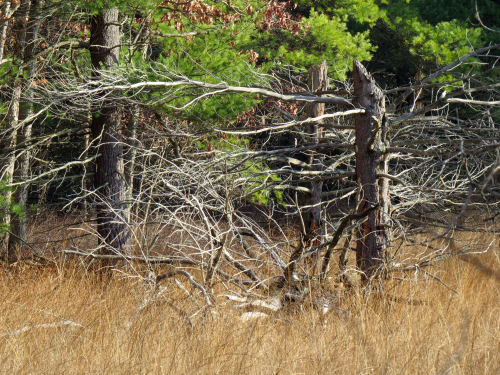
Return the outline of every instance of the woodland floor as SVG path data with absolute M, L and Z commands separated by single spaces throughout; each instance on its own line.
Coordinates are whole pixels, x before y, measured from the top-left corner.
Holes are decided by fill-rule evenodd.
M 242 311 L 231 308 L 221 296 L 218 306 L 196 316 L 191 327 L 174 305 L 186 311 L 196 309 L 196 301 L 174 286 L 174 280 L 167 280 L 163 285 L 172 285 L 163 298 L 135 314 L 145 295 L 145 284 L 137 278 L 119 274 L 103 279 L 92 273 L 87 273 L 76 264 L 41 266 L 22 264 L 0 269 L 0 374 L 35 374 L 496 374 L 500 373 L 500 265 L 499 236 L 490 234 L 483 239 L 494 242 L 488 253 L 451 259 L 441 263 L 433 270 L 447 286 L 421 274 L 409 277 L 403 282 L 397 279 L 387 281 L 384 294 L 363 295 L 355 290 L 339 292 L 338 308 L 324 315 L 307 303 L 277 312 L 265 317 L 244 322 L 241 318 Z M 475 240 L 477 234 L 457 234 L 462 242 Z M 224 294 L 223 285 L 217 285 L 218 295 Z

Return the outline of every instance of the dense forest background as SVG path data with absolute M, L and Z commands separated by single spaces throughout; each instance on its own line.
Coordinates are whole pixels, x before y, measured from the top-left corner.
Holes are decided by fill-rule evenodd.
M 210 257 L 216 263 L 230 231 L 233 241 L 248 235 L 262 247 L 265 221 L 271 226 L 295 228 L 297 234 L 284 242 L 300 239 L 287 264 L 283 248 L 266 249 L 280 268 L 293 273 L 297 261 L 326 250 L 322 274 L 326 272 L 333 247 L 349 229 L 364 221 L 366 228 L 357 230 L 357 263 L 363 272 L 389 260 L 392 238 L 407 238 L 414 224 L 444 226 L 447 236 L 460 225 L 466 211 L 484 211 L 494 223 L 498 197 L 498 114 L 496 58 L 499 8 L 493 1 L 440 3 L 429 1 L 247 2 L 117 2 L 60 4 L 47 1 L 3 1 L 1 30 L 2 108 L 2 212 L 5 259 L 13 261 L 22 253 L 45 257 L 45 249 L 30 244 L 28 225 L 47 215 L 72 213 L 85 218 L 80 229 L 99 241 L 92 254 L 117 256 L 139 252 L 146 256 L 157 253 L 156 242 L 165 230 L 174 233 L 199 224 Z M 179 241 L 177 251 L 187 245 Z M 75 241 L 73 251 L 82 250 Z M 237 268 L 249 271 L 242 263 Z
M 63 4 L 47 1 L 3 1 L 1 30 L 2 108 L 2 212 L 5 260 L 13 261 L 22 254 L 45 257 L 50 246 L 30 237 L 28 226 L 36 227 L 37 218 L 70 213 L 83 218 L 77 238 L 95 238 L 98 245 L 75 241 L 69 251 L 106 257 L 164 255 L 166 250 L 186 256 L 186 246 L 209 258 L 206 280 L 209 284 L 222 253 L 256 283 L 262 280 L 227 252 L 225 240 L 238 242 L 245 247 L 261 246 L 290 281 L 299 261 L 325 252 L 320 276 L 325 278 L 334 247 L 345 234 L 355 233 L 357 266 L 368 276 L 383 264 L 396 264 L 393 252 L 388 250 L 397 238 L 407 241 L 415 225 L 445 227 L 444 239 L 461 226 L 467 212 L 485 212 L 486 220 L 495 221 L 498 197 L 498 70 L 496 64 L 499 7 L 492 1 L 443 3 L 429 1 L 247 2 L 116 2 Z M 193 244 L 176 239 L 169 250 L 157 246 L 158 238 L 192 230 Z M 264 227 L 281 228 L 284 242 L 295 248 L 290 255 Z M 347 237 L 342 263 L 346 263 L 351 234 Z M 284 229 L 295 231 L 295 236 L 284 235 Z M 248 261 L 256 260 L 247 248 Z

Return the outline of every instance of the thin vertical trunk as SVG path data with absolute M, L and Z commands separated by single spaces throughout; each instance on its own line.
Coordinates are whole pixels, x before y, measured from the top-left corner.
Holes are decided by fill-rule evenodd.
M 127 216 L 127 220 L 129 223 L 131 219 L 134 185 L 134 177 L 135 163 L 137 151 L 137 143 L 136 139 L 138 122 L 139 121 L 140 109 L 139 105 L 134 105 L 132 111 L 131 118 L 127 125 L 127 151 L 125 155 L 126 162 L 125 163 L 126 198 L 127 210 L 126 208 Z
M 288 282 L 293 281 L 293 276 L 295 272 L 298 261 L 306 250 L 312 246 L 317 246 L 321 244 L 318 238 L 321 234 L 321 199 L 323 184 L 322 179 L 317 177 L 312 179 L 310 186 L 310 194 L 306 202 L 309 207 L 305 210 L 305 214 L 303 218 L 303 230 L 301 238 L 301 242 L 297 248 L 292 254 L 285 272 L 285 276 Z M 309 87 L 312 92 L 324 90 L 328 87 L 327 68 L 326 61 L 319 65 L 314 67 L 309 70 Z M 307 112 L 310 117 L 317 117 L 323 115 L 325 110 L 325 103 L 315 103 L 307 106 Z M 322 133 L 321 120 L 318 123 L 310 126 L 308 130 L 314 144 L 319 144 Z M 312 150 L 309 159 L 309 168 L 313 171 L 320 171 L 322 168 L 322 158 Z M 318 261 L 319 254 L 316 254 L 311 268 L 314 274 Z
M 89 211 L 88 198 L 87 196 L 89 188 L 89 179 L 87 175 L 87 166 L 83 164 L 83 170 L 82 183 L 81 187 L 82 189 L 82 193 L 84 196 L 82 206 L 83 214 L 86 221 L 89 217 Z M 90 145 L 90 131 L 92 119 L 92 115 L 89 107 L 89 109 L 84 123 L 84 127 L 86 130 L 83 140 L 83 145 L 84 151 L 82 154 L 82 159 L 87 159 Z
M 121 112 L 113 102 L 103 98 L 103 104 L 99 113 L 93 114 L 91 126 L 93 139 L 98 140 L 97 151 L 98 155 L 95 164 L 94 184 L 97 191 L 98 201 L 96 206 L 97 228 L 101 243 L 107 253 L 114 252 L 124 253 L 129 235 L 127 223 L 126 202 L 126 191 L 124 171 L 123 146 L 122 137 L 120 129 L 121 117 Z M 119 63 L 119 46 L 120 42 L 119 13 L 117 8 L 110 8 L 91 18 L 91 45 L 90 50 L 92 65 L 95 70 L 94 78 L 99 79 L 99 69 L 111 69 Z
M 308 234 L 311 239 L 316 237 L 321 234 L 321 198 L 323 183 L 320 177 L 316 177 L 311 182 L 311 192 L 308 202 L 311 207 L 307 210 L 305 219 L 306 231 L 306 235 Z M 328 87 L 327 68 L 326 62 L 324 60 L 323 63 L 310 69 L 309 72 L 309 87 L 312 92 L 324 90 Z M 323 115 L 325 110 L 325 103 L 315 103 L 308 105 L 307 109 L 309 117 L 317 117 Z M 322 159 L 315 151 L 311 151 L 309 162 L 310 167 L 312 171 L 321 171 L 322 167 Z M 314 144 L 319 144 L 322 132 L 320 125 L 323 121 L 319 121 L 315 124 L 310 126 L 308 130 L 311 135 Z
M 377 205 L 378 208 L 369 213 L 366 220 L 361 224 L 357 231 L 356 257 L 357 265 L 364 273 L 366 277 L 372 275 L 383 262 L 389 238 L 387 228 L 389 199 L 388 182 L 377 176 L 383 162 L 382 156 L 385 145 L 385 135 L 386 131 L 385 118 L 385 98 L 383 93 L 361 63 L 355 60 L 353 68 L 354 94 L 353 104 L 357 107 L 365 109 L 365 113 L 356 115 L 355 120 L 356 152 L 356 172 L 360 190 L 358 200 L 358 213 L 362 213 Z
M 310 196 L 308 202 L 310 206 L 306 212 L 305 221 L 305 242 L 306 249 L 321 245 L 322 225 L 322 198 L 323 182 L 320 175 L 312 178 L 310 186 Z M 328 85 L 327 69 L 326 60 L 322 64 L 313 67 L 309 69 L 308 84 L 311 91 L 315 93 L 327 89 Z M 309 162 L 311 171 L 318 172 L 322 170 L 323 158 L 315 151 L 311 151 Z M 323 130 L 320 125 L 323 121 L 319 120 L 316 124 L 309 126 L 308 130 L 311 135 L 314 144 L 318 144 L 322 136 Z M 325 103 L 308 104 L 307 110 L 309 117 L 317 117 L 323 115 L 325 111 Z M 319 258 L 319 251 L 313 257 L 312 273 L 315 273 Z
M 1 17 L 0 22 L 0 64 L 2 63 L 3 59 L 4 50 L 7 33 L 8 25 L 11 14 L 11 2 L 10 0 L 6 0 L 3 2 L 3 6 L 1 10 L 0 17 Z
M 28 79 L 24 81 L 23 88 L 23 95 L 19 112 L 19 117 L 24 123 L 17 132 L 17 150 L 21 154 L 17 157 L 14 175 L 14 181 L 22 182 L 29 178 L 31 159 L 31 151 L 30 147 L 33 121 L 28 119 L 32 117 L 33 112 L 31 82 L 34 78 L 36 74 L 36 64 L 34 60 L 26 67 L 25 72 Z M 29 9 L 29 15 L 26 30 L 26 45 L 24 51 L 24 62 L 29 62 L 33 57 L 37 47 L 39 31 L 42 16 L 41 11 L 44 1 L 42 0 L 34 0 L 25 3 Z M 9 254 L 13 254 L 24 246 L 27 240 L 27 230 L 26 215 L 21 216 L 17 215 L 12 217 L 12 223 L 11 234 L 8 245 L 9 249 Z M 17 187 L 14 196 L 15 203 L 27 208 L 27 201 L 29 184 L 25 183 Z
M 10 19 L 14 13 L 20 6 L 22 2 L 17 2 L 13 5 L 11 0 L 6 0 L 3 2 L 3 6 L 1 10 L 0 17 L 0 64 L 2 63 L 4 54 L 6 38 L 7 38 L 7 34 L 9 22 Z
M 2 176 L 7 184 L 11 184 L 14 180 L 14 175 L 16 171 L 16 162 L 18 130 L 20 117 L 20 106 L 23 87 L 22 79 L 19 74 L 14 80 L 13 85 L 12 95 L 9 106 L 7 117 L 8 126 L 6 143 L 3 143 L 7 146 L 6 165 L 1 167 L 3 168 Z M 14 55 L 22 62 L 24 61 L 28 23 L 28 19 L 31 1 L 24 1 L 16 4 L 15 8 L 12 8 L 10 3 L 4 5 L 4 22 L 2 22 L 1 36 L 2 59 L 3 59 L 5 40 L 7 34 L 8 20 L 16 9 L 20 7 L 17 38 L 17 49 Z M 11 244 L 12 238 L 16 233 L 7 233 L 4 239 L 2 255 L 3 259 L 9 262 L 15 261 L 16 257 L 16 253 Z M 8 211 L 3 219 L 3 223 L 10 227 L 15 218 Z M 8 192 L 6 197 L 9 202 L 13 194 Z
M 30 169 L 31 151 L 29 150 L 32 130 L 32 123 L 27 123 L 18 131 L 17 138 L 17 149 L 22 154 L 17 158 L 13 178 L 14 182 L 22 182 L 29 178 Z M 8 247 L 9 254 L 14 254 L 23 248 L 27 240 L 27 234 L 26 215 L 12 215 L 11 220 L 11 233 L 9 237 Z M 29 184 L 25 183 L 16 188 L 13 198 L 15 202 L 23 207 L 27 207 L 27 200 Z M 31 109 L 22 109 L 20 118 L 24 119 L 31 114 Z
M 134 184 L 134 174 L 137 151 L 137 129 L 141 112 L 140 105 L 134 105 L 132 109 L 131 118 L 127 124 L 126 133 L 126 139 L 125 166 L 126 196 L 127 207 L 126 209 L 127 221 L 131 222 Z M 131 60 L 136 50 L 136 43 L 141 48 L 137 49 L 141 52 L 142 59 L 146 60 L 151 40 L 151 13 L 149 13 L 143 21 L 141 27 L 136 36 L 133 44 L 130 49 L 130 55 L 129 59 Z
M 13 89 L 12 96 L 7 115 L 8 131 L 5 144 L 7 151 L 7 155 L 2 155 L 6 160 L 6 165 L 2 167 L 2 180 L 8 184 L 12 183 L 14 173 L 16 158 L 17 128 L 19 117 L 19 105 L 21 97 L 22 88 L 20 83 L 16 83 Z M 2 240 L 1 248 L 2 250 L 2 254 L 1 258 L 10 263 L 11 262 L 15 261 L 15 253 L 9 251 L 9 240 L 11 235 L 8 231 L 6 235 Z M 9 210 L 6 211 L 1 222 L 9 228 L 12 220 L 12 216 Z M 12 193 L 9 189 L 4 195 L 7 202 L 10 202 L 12 197 Z

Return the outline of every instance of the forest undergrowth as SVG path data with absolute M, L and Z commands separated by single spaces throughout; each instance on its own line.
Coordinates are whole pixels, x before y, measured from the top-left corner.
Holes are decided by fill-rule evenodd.
M 167 287 L 164 296 L 139 310 L 147 289 L 143 280 L 120 272 L 104 277 L 87 271 L 76 261 L 42 266 L 22 263 L 0 269 L 0 373 L 13 374 L 329 374 L 500 374 L 500 257 L 498 235 L 479 235 L 479 241 L 494 242 L 488 253 L 451 258 L 432 267 L 432 274 L 439 276 L 440 282 L 422 272 L 411 272 L 402 278 L 398 276 L 386 281 L 384 292 L 367 294 L 355 289 L 347 289 L 338 283 L 331 282 L 322 289 L 312 288 L 312 293 L 336 293 L 338 305 L 325 314 L 306 300 L 299 304 L 290 304 L 287 308 L 250 320 L 241 319 L 245 310 L 237 309 L 225 298 L 225 285 L 220 283 L 214 286 L 215 304 L 188 320 L 183 312 L 197 310 L 194 292 L 186 282 L 184 291 L 175 283 L 185 283 L 184 279 L 168 279 L 162 285 Z M 456 233 L 456 240 L 463 242 L 478 240 L 478 234 Z

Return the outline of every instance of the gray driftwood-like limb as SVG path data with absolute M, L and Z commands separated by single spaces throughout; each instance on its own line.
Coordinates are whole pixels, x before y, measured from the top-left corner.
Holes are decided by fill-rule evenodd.
M 161 274 L 156 277 L 156 283 L 158 283 L 162 280 L 179 275 L 186 277 L 191 284 L 201 292 L 205 299 L 206 305 L 212 305 L 211 300 L 213 300 L 213 296 L 198 282 L 195 280 L 191 274 L 184 270 L 172 269 L 167 272 Z
M 252 231 L 246 230 L 238 230 L 239 234 L 242 235 L 249 236 L 255 239 L 270 255 L 280 268 L 284 270 L 287 266 L 286 265 L 279 255 L 272 249 L 268 246 L 266 244 L 264 240 L 256 233 Z
M 245 266 L 240 262 L 234 259 L 231 255 L 227 250 L 224 250 L 224 255 L 233 266 L 247 276 L 252 280 L 261 285 L 266 288 L 266 286 L 260 279 L 252 270 Z
M 316 116 L 310 117 L 304 120 L 294 120 L 283 123 L 277 123 L 272 126 L 251 128 L 253 130 L 235 130 L 219 129 L 217 130 L 228 134 L 232 134 L 249 135 L 262 133 L 270 131 L 284 130 L 286 129 L 317 123 L 322 123 L 324 120 L 344 116 L 349 116 L 361 113 L 364 113 L 364 109 L 353 109 L 349 110 L 325 114 L 320 114 Z M 342 125 L 325 125 L 325 127 L 343 129 L 354 129 L 354 126 Z M 324 109 L 324 103 L 313 104 L 313 106 L 319 105 Z
M 324 256 L 322 265 L 321 270 L 321 279 L 323 282 L 326 278 L 332 253 L 334 249 L 341 237 L 344 231 L 348 224 L 354 220 L 358 220 L 363 218 L 369 215 L 380 207 L 377 205 L 371 207 L 364 211 L 351 214 L 343 218 L 337 229 L 334 234 L 332 240 L 328 243 L 328 247 Z
M 225 250 L 227 240 L 231 231 L 227 230 L 226 232 L 222 234 L 222 240 L 220 243 L 216 243 L 217 246 L 216 250 L 212 252 L 212 257 L 211 257 L 205 280 L 205 284 L 210 288 L 212 285 L 212 279 L 215 271 L 219 266 L 222 254 L 228 253 Z M 230 205 L 230 193 L 226 179 L 225 184 L 225 199 L 224 214 L 230 226 L 232 224 L 232 213 L 233 209 Z M 216 234 L 212 232 L 212 241 L 216 242 Z
M 256 94 L 286 101 L 295 101 L 309 103 L 326 103 L 352 106 L 351 100 L 345 98 L 332 96 L 324 97 L 289 94 L 284 94 L 263 88 L 255 87 L 246 87 L 229 85 L 223 82 L 215 84 L 197 80 L 190 79 L 186 77 L 172 75 L 172 80 L 168 81 L 143 81 L 135 83 L 108 83 L 101 81 L 99 86 L 95 88 L 95 83 L 77 87 L 72 90 L 67 90 L 65 94 L 75 97 L 86 95 L 94 96 L 103 95 L 107 96 L 111 93 L 130 92 L 143 92 L 146 90 L 152 90 L 176 88 L 189 87 L 195 87 L 204 89 L 215 90 L 202 95 L 205 97 L 226 93 Z

